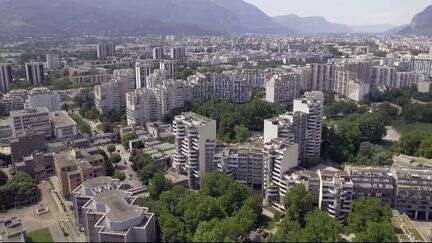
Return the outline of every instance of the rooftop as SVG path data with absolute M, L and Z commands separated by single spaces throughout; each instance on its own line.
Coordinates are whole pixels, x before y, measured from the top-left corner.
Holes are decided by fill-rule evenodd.
M 50 113 L 50 120 L 54 125 L 56 127 L 64 127 L 75 126 L 78 124 L 64 111 L 58 111 Z

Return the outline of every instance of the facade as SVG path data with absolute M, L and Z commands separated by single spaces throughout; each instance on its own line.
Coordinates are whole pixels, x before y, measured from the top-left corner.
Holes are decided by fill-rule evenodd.
M 27 63 L 25 64 L 26 70 L 26 74 L 27 82 L 33 85 L 37 86 L 42 84 L 45 83 L 44 64 L 40 62 L 30 62 L 32 63 Z
M 414 58 L 411 60 L 411 64 L 412 68 L 415 72 L 425 74 L 430 77 L 432 77 L 432 58 L 428 57 L 430 58 Z
M 39 88 L 34 88 L 30 91 L 27 102 L 26 101 L 25 107 L 30 108 L 46 107 L 50 112 L 57 111 L 59 111 L 61 107 L 61 103 L 60 94 L 55 91 L 51 91 L 47 88 L 41 87 Z
M 156 106 L 156 98 L 154 94 L 151 90 L 145 88 L 141 88 L 131 92 L 126 93 L 126 110 L 127 120 L 128 126 L 138 126 L 146 122 L 152 121 L 156 119 L 156 113 L 157 115 Z
M 135 89 L 135 75 L 133 69 L 119 69 L 114 71 L 113 76 L 113 80 L 99 85 L 95 86 L 94 90 L 95 98 L 95 106 L 101 113 L 113 111 L 119 111 L 126 106 L 126 93 Z
M 311 78 L 310 85 L 305 85 L 311 87 L 310 91 L 311 90 L 318 91 L 333 91 L 334 87 L 334 80 L 336 68 L 336 66 L 332 64 L 311 64 Z
M 186 56 L 185 52 L 185 48 L 183 47 L 173 47 L 170 49 L 170 53 L 171 59 L 176 60 L 180 59 L 184 59 Z
M 10 84 L 13 82 L 13 73 L 12 66 L 9 64 L 0 64 L 0 92 L 5 93 L 7 93 L 9 89 Z
M 186 81 L 169 79 L 155 85 L 152 91 L 155 97 L 156 111 L 155 115 L 156 119 L 161 120 L 165 117 L 164 116 L 176 108 L 180 108 L 184 106 L 186 102 L 191 100 L 190 88 Z
M 85 230 L 86 242 L 154 242 L 156 239 L 155 215 L 146 208 L 140 207 L 133 204 L 137 197 L 133 197 L 131 193 L 120 189 L 122 185 L 118 181 L 109 177 L 98 177 L 84 182 L 74 190 L 73 195 L 74 210 L 77 225 Z
M 362 101 L 369 96 L 369 88 L 370 87 L 369 83 L 360 80 L 357 73 L 349 71 L 337 71 L 335 81 L 335 92 L 341 95 L 358 102 Z
M 317 161 L 320 157 L 321 146 L 322 138 L 322 126 L 323 106 L 322 93 L 316 93 L 315 94 L 310 94 L 310 97 L 307 93 L 304 98 L 294 100 L 294 104 L 293 109 L 294 112 L 301 112 L 306 114 L 306 126 L 305 157 L 304 155 L 306 161 Z M 313 97 L 316 94 L 320 97 Z
M 252 98 L 252 83 L 257 78 L 249 73 L 227 72 L 220 74 L 198 74 L 188 77 L 188 82 L 191 87 L 194 100 L 204 101 L 212 98 L 237 103 L 244 103 L 250 101 Z
M 3 110 L 3 114 L 8 115 L 12 111 L 24 109 L 24 106 L 25 102 L 28 98 L 29 92 L 26 90 L 13 90 L 8 93 L 2 97 Z
M 164 59 L 164 51 L 162 47 L 155 47 L 155 49 L 154 47 L 152 51 L 153 57 L 153 59 L 157 60 L 161 60 Z
M 290 170 L 298 166 L 298 145 L 294 144 L 283 138 L 276 138 L 267 143 L 265 142 L 263 151 L 264 155 L 263 182 L 263 186 L 266 202 L 280 209 L 284 209 L 283 204 L 283 199 L 288 188 L 287 182 L 285 177 Z
M 395 86 L 396 78 L 396 71 L 397 73 L 396 67 L 386 66 L 375 66 L 372 68 L 371 79 L 371 83 L 375 86 L 377 86 L 382 85 L 386 87 L 393 87 Z
M 114 56 L 115 54 L 115 47 L 114 43 L 98 43 L 97 46 L 97 55 L 98 59 L 104 59 L 107 57 Z
M 351 179 L 347 173 L 343 171 L 318 170 L 317 174 L 318 174 L 320 182 L 319 201 L 319 208 L 323 211 L 327 212 L 332 217 L 341 222 L 347 219 L 348 215 L 351 211 L 353 198 L 353 183 Z
M 142 61 L 137 61 L 135 64 L 135 76 L 136 88 L 138 89 L 147 87 L 147 77 L 152 73 L 153 69 L 152 64 Z
M 272 103 L 283 104 L 287 104 L 300 96 L 300 89 L 301 77 L 299 74 L 291 73 L 289 74 L 276 74 L 271 77 L 269 81 L 266 82 L 266 101 Z
M 60 140 L 77 138 L 78 134 L 77 123 L 64 111 L 56 111 L 58 112 L 54 112 L 50 113 L 50 120 L 52 131 L 53 137 Z
M 62 151 L 54 154 L 55 173 L 60 183 L 62 193 L 65 198 L 69 198 L 74 190 L 86 180 L 98 177 L 105 175 L 104 158 L 99 152 L 98 148 L 91 148 L 89 149 L 75 149 L 67 151 Z
M 39 107 L 35 108 L 29 108 L 21 110 L 12 111 L 10 112 L 12 133 L 14 137 L 20 136 L 25 134 L 34 133 L 39 133 L 43 134 L 47 138 L 51 138 L 51 128 L 49 118 L 49 110 L 45 107 Z
M 175 62 L 170 60 L 165 60 L 167 61 L 160 62 L 160 70 L 162 70 L 166 71 L 167 75 L 167 78 L 171 79 L 175 79 L 176 77 L 176 64 Z
M 48 53 L 50 54 L 46 54 L 47 69 L 50 70 L 56 70 L 61 68 L 60 59 L 59 55 L 54 53 Z
M 213 162 L 217 167 L 218 171 L 223 172 L 238 181 L 248 186 L 254 190 L 261 190 L 263 181 L 263 153 L 261 149 L 257 149 L 247 145 L 245 146 L 233 146 L 218 148 L 218 149 L 213 158 Z
M 179 172 L 188 176 L 188 183 L 190 188 L 196 189 L 200 188 L 201 183 L 200 180 L 207 172 L 216 170 L 216 167 L 213 162 L 213 156 L 215 148 L 216 138 L 216 121 L 190 112 L 176 116 L 173 122 L 173 131 L 175 135 L 175 139 L 176 151 L 173 158 L 173 167 Z

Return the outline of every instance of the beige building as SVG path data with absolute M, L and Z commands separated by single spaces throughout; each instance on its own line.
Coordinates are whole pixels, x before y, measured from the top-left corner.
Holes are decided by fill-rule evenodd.
M 294 73 L 289 73 L 287 74 L 276 74 L 271 77 L 266 83 L 265 87 L 266 91 L 266 95 L 265 99 L 267 102 L 279 104 L 287 104 L 300 96 L 300 91 L 301 75 Z
M 74 149 L 72 150 L 59 152 L 54 154 L 54 163 L 55 167 L 56 175 L 60 182 L 62 193 L 65 198 L 70 198 L 72 191 L 80 185 L 85 181 L 89 179 L 94 178 L 105 175 L 104 158 L 99 152 L 97 148 L 92 148 L 90 149 Z

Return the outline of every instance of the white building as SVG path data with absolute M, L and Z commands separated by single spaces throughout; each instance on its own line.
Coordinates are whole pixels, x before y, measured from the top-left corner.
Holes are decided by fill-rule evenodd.
M 47 69 L 52 70 L 56 70 L 61 68 L 60 58 L 58 54 L 53 53 L 49 53 L 47 54 L 46 55 Z
M 40 85 L 44 83 L 45 81 L 44 68 L 44 64 L 40 62 L 30 62 L 32 63 L 27 63 L 25 64 L 26 70 L 26 74 L 27 82 L 34 85 Z
M 128 126 L 137 126 L 143 124 L 144 122 L 148 122 L 156 119 L 156 113 L 157 115 L 156 106 L 156 98 L 154 94 L 151 90 L 143 88 L 139 88 L 132 92 L 128 92 L 126 95 L 126 110 L 127 120 Z
M 300 95 L 300 91 L 301 75 L 294 73 L 290 73 L 288 74 L 276 74 L 271 77 L 266 83 L 266 96 L 265 98 L 267 102 L 279 104 L 287 104 L 291 101 L 299 97 Z
M 142 61 L 137 61 L 135 64 L 135 80 L 136 84 L 135 85 L 137 89 L 144 88 L 146 88 L 147 78 L 152 72 L 153 71 L 152 64 Z
M 176 116 L 173 122 L 173 130 L 175 137 L 176 152 L 173 158 L 173 167 L 178 171 L 188 176 L 188 183 L 190 188 L 198 189 L 202 185 L 200 180 L 207 172 L 216 170 L 216 167 L 213 162 L 213 158 L 216 140 L 216 121 L 190 112 Z
M 39 88 L 34 88 L 30 91 L 27 102 L 26 101 L 25 107 L 28 108 L 46 107 L 50 112 L 55 111 L 59 111 L 61 108 L 61 103 L 60 94 L 56 91 L 52 91 L 47 88 L 41 87 Z
M 36 108 L 29 108 L 21 110 L 11 111 L 10 114 L 11 119 L 10 119 L 12 131 L 13 136 L 15 137 L 26 134 L 31 133 L 44 134 L 46 138 L 51 138 L 51 127 L 49 117 L 49 110 L 45 107 L 38 107 Z
M 9 85 L 13 82 L 13 73 L 12 66 L 9 64 L 0 64 L 0 92 L 5 93 L 7 93 L 9 89 Z
M 177 60 L 178 59 L 184 59 L 186 56 L 185 52 L 185 48 L 183 47 L 173 47 L 170 49 L 170 53 L 171 59 Z
M 280 138 L 276 138 L 267 143 L 264 144 L 264 153 L 263 186 L 266 202 L 270 203 L 280 209 L 283 209 L 283 199 L 287 190 L 287 186 L 285 176 L 289 170 L 297 166 L 298 166 L 298 145 L 291 143 L 286 139 Z
M 162 47 L 154 47 L 153 50 L 153 59 L 158 60 L 162 60 L 164 57 L 164 51 Z
M 13 90 L 8 93 L 2 97 L 3 111 L 4 114 L 9 115 L 10 110 L 11 111 L 24 109 L 24 105 L 26 101 L 28 98 L 29 92 L 26 90 Z
M 176 63 L 174 61 L 168 60 L 164 60 L 166 61 L 160 62 L 160 70 L 162 70 L 166 71 L 167 75 L 166 77 L 170 79 L 175 79 L 176 77 Z

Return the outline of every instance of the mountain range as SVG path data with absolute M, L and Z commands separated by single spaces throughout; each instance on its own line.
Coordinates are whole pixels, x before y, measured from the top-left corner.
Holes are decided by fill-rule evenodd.
M 398 31 L 399 34 L 419 34 L 432 35 L 432 5 L 426 8 L 426 9 L 419 13 L 414 16 L 410 24 L 405 26 L 402 26 Z
M 197 34 L 201 35 L 214 34 L 255 33 L 276 33 L 280 34 L 301 33 L 319 33 L 330 32 L 337 33 L 360 32 L 381 32 L 393 27 L 384 25 L 368 26 L 351 26 L 329 22 L 322 17 L 301 17 L 294 15 L 271 17 L 256 7 L 242 0 L 0 0 L 0 38 L 11 38 L 27 36 L 57 35 L 64 36 L 79 36 L 89 34 L 98 34 L 115 36 L 149 34 Z M 419 14 L 416 21 L 409 26 L 414 29 L 427 29 L 424 15 Z M 432 21 L 428 21 L 431 26 Z

